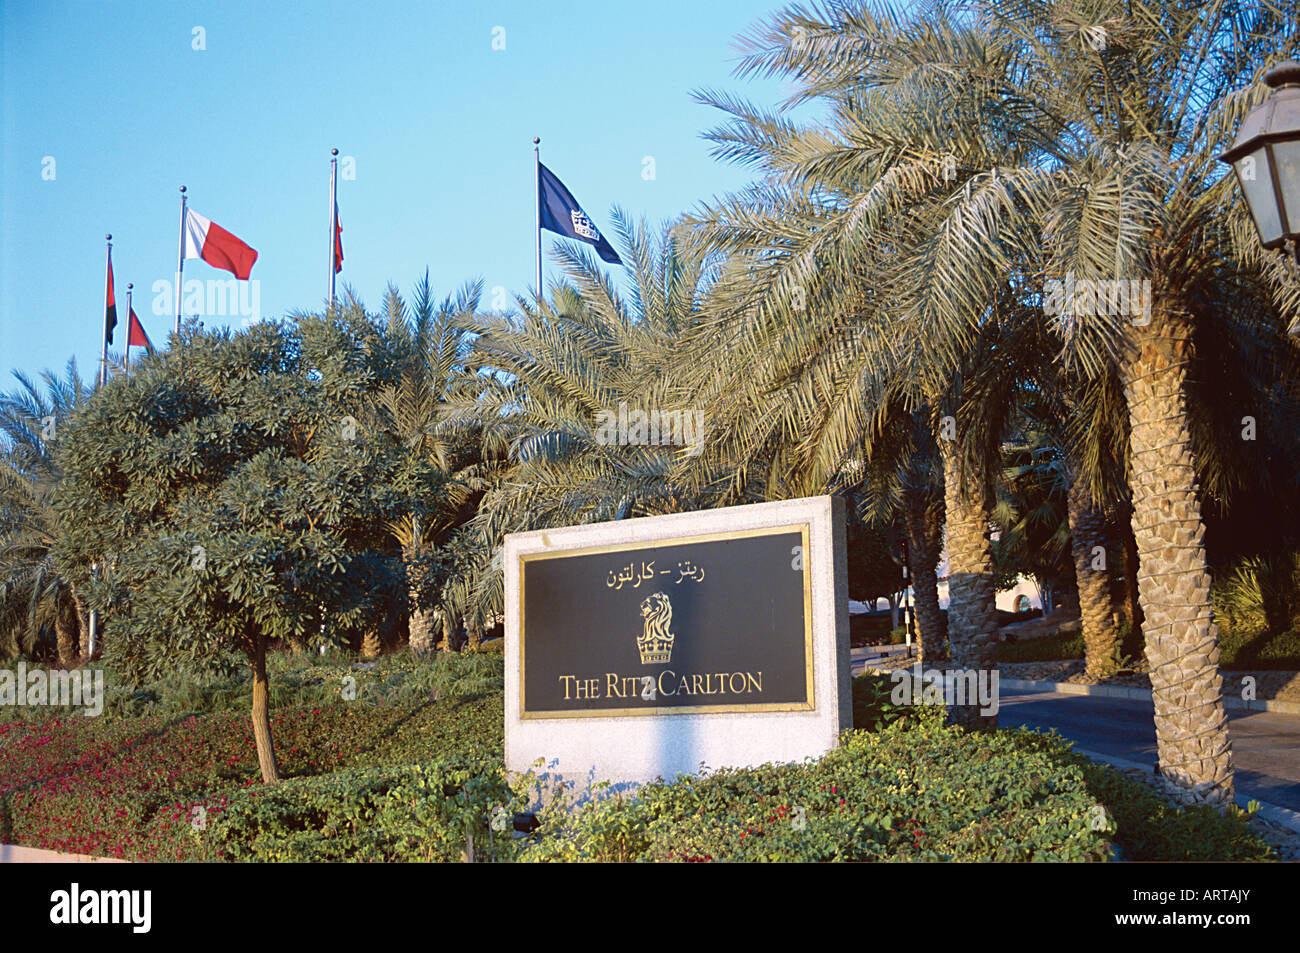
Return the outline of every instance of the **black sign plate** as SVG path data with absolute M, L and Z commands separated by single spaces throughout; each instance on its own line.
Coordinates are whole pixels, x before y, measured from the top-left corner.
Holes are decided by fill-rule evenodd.
M 807 565 L 808 525 L 800 524 L 520 557 L 521 718 L 670 714 L 735 711 L 792 711 L 813 709 L 811 586 Z

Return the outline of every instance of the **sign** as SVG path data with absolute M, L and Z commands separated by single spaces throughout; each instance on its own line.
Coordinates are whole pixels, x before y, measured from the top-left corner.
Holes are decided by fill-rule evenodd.
M 796 761 L 825 754 L 852 723 L 843 501 L 825 496 L 507 535 L 504 550 L 506 621 L 506 765 L 512 771 L 534 770 L 540 758 L 549 774 L 587 785 L 600 780 L 637 782 L 718 767 Z
M 522 556 L 520 571 L 521 717 L 658 715 L 732 711 L 792 711 L 813 709 L 811 581 L 806 559 L 809 525 L 803 524 Z

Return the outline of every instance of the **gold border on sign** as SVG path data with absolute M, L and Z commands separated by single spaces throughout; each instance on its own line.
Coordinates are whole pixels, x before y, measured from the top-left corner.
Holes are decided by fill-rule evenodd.
M 518 631 L 519 635 L 519 720 L 540 720 L 556 718 L 652 716 L 748 712 L 794 712 L 816 710 L 812 617 L 810 523 L 804 522 L 753 529 L 675 537 L 624 544 L 608 544 L 554 552 L 539 551 L 519 555 Z M 589 709 L 528 712 L 526 708 L 525 633 L 524 617 L 526 602 L 525 596 L 526 562 L 567 558 L 607 552 L 620 552 L 789 533 L 800 532 L 803 554 L 803 601 L 806 689 L 806 702 L 740 704 L 709 706 L 681 706 L 654 708 Z

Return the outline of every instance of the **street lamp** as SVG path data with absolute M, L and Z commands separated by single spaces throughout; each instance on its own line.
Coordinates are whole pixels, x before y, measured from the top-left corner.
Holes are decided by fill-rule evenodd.
M 1240 125 L 1235 143 L 1219 157 L 1233 167 L 1263 247 L 1270 250 L 1284 248 L 1300 262 L 1300 149 L 1300 64 L 1289 59 L 1272 68 L 1265 76 L 1265 82 L 1273 90 L 1267 100 L 1247 115 Z

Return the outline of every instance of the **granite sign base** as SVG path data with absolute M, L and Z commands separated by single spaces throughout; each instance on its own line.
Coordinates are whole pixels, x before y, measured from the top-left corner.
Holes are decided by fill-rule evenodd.
M 799 761 L 824 755 L 852 723 L 844 512 L 841 499 L 825 496 L 509 535 L 505 541 L 505 750 L 508 771 L 536 771 L 582 791 L 595 782 L 635 783 L 722 768 Z

